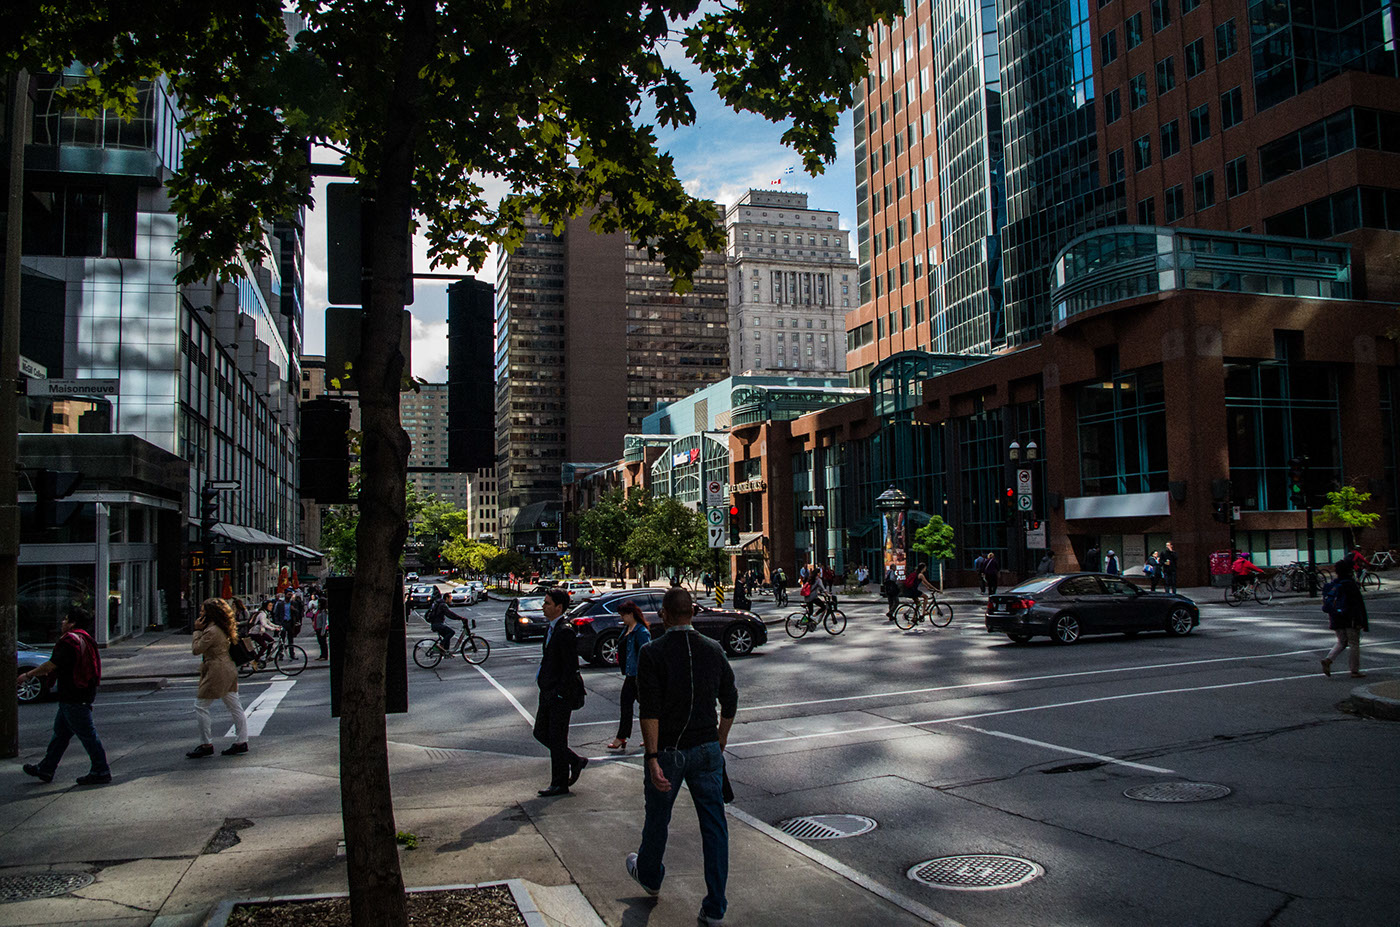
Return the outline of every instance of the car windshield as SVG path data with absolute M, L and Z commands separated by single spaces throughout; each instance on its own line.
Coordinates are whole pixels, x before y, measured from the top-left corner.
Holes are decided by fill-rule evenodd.
M 537 611 L 542 610 L 543 601 L 543 597 L 527 597 L 518 600 L 518 610 L 528 610 Z
M 1021 593 L 1036 593 L 1041 592 L 1047 589 L 1062 577 L 1055 576 L 1035 579 L 1020 584 L 1008 590 L 1008 594 Z
M 586 613 L 594 601 L 590 598 L 576 599 L 566 614 L 571 618 L 580 616 Z

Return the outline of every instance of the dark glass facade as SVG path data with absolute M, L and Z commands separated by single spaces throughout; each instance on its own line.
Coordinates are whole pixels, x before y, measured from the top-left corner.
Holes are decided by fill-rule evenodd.
M 1400 8 L 1387 0 L 1267 0 L 1258 0 L 1248 6 L 1256 108 L 1261 112 L 1349 70 L 1397 77 L 1396 33 L 1400 23 Z M 1217 35 L 1217 52 L 1221 42 Z
M 1166 403 L 1161 367 L 1153 367 L 1134 371 L 1117 373 L 1112 378 L 1083 385 L 1078 389 L 1077 404 L 1081 496 L 1112 495 L 1161 491 L 1167 488 L 1167 448 Z
M 1027 0 L 1003 0 L 998 4 L 1006 178 L 1006 224 L 1002 242 L 1007 344 L 1018 345 L 1034 341 L 1050 328 L 1049 265 L 1059 249 L 1086 230 L 1126 220 L 1121 179 L 1100 186 L 1091 36 L 1087 0 L 1053 0 L 1049 4 Z

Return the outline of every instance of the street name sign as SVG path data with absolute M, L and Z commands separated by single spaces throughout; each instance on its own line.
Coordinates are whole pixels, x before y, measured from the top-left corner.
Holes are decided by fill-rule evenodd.
M 93 396 L 98 397 L 117 394 L 120 381 L 114 378 L 64 378 L 62 379 L 31 379 L 27 381 L 27 396 Z

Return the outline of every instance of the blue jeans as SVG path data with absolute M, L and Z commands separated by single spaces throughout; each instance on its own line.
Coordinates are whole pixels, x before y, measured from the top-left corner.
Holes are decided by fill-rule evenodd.
M 666 871 L 662 859 L 665 851 L 672 809 L 682 781 L 689 788 L 697 814 L 702 841 L 705 880 L 708 893 L 702 902 L 702 911 L 708 916 L 722 919 L 727 907 L 726 890 L 729 850 L 722 787 L 724 762 L 718 741 L 682 750 L 661 750 L 659 760 L 663 773 L 671 784 L 670 792 L 660 792 L 654 787 L 648 774 L 644 773 L 645 819 L 637 862 L 638 877 L 644 885 L 660 889 Z
M 105 751 L 99 739 L 92 720 L 92 707 L 88 704 L 60 702 L 54 722 L 53 735 L 44 758 L 38 765 L 39 770 L 50 776 L 54 774 L 72 737 L 76 736 L 87 751 L 91 763 L 90 774 L 101 776 L 111 774 Z

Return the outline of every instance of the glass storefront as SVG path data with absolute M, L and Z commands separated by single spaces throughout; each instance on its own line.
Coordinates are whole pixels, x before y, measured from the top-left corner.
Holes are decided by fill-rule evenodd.
M 1161 367 L 1115 374 L 1111 379 L 1079 386 L 1077 403 L 1080 468 L 1080 494 L 1086 496 L 1152 492 L 1167 490 L 1167 450 L 1165 396 Z

